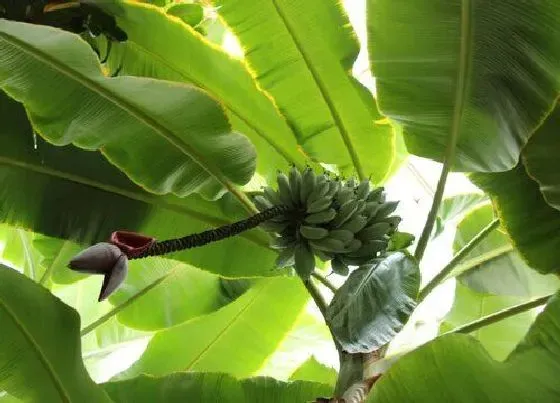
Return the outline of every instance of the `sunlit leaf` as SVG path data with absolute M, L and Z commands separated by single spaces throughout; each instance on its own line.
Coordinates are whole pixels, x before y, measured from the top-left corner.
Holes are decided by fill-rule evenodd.
M 328 367 L 316 360 L 314 356 L 311 356 L 291 375 L 290 380 L 298 380 L 318 382 L 332 386 L 336 385 L 337 375 L 337 371 L 333 368 Z
M 557 294 L 548 304 L 544 311 L 537 319 L 522 342 L 503 363 L 492 359 L 479 343 L 468 335 L 448 335 L 435 340 L 404 356 L 385 374 L 376 382 L 374 390 L 366 401 L 376 403 L 394 402 L 411 403 L 455 402 L 459 403 L 484 402 L 554 402 L 560 399 L 560 386 L 557 375 L 560 370 L 560 299 Z
M 255 150 L 247 138 L 231 132 L 231 128 L 219 104 L 203 92 L 194 87 L 175 83 L 132 77 L 107 78 L 103 75 L 97 57 L 90 47 L 76 35 L 47 27 L 2 20 L 0 24 L 0 88 L 25 105 L 36 130 L 49 141 L 60 146 L 72 144 L 88 150 L 101 150 L 104 155 L 137 183 L 155 193 L 172 193 L 182 196 L 198 191 L 207 192 L 218 184 L 233 192 L 236 184 L 246 184 L 255 170 Z M 155 157 L 159 157 L 156 163 L 148 163 Z
M 460 194 L 444 199 L 441 204 L 436 218 L 434 230 L 432 236 L 434 238 L 440 235 L 448 222 L 458 218 L 463 215 L 476 206 L 488 199 L 484 194 L 470 193 L 465 194 Z
M 370 176 L 375 183 L 379 183 L 386 175 L 392 162 L 394 145 L 391 125 L 374 124 L 381 118 L 372 96 L 350 73 L 359 51 L 359 45 L 349 20 L 339 2 L 332 0 L 311 0 L 295 3 L 291 1 L 279 0 L 268 2 L 255 2 L 251 0 L 224 1 L 215 0 L 218 11 L 238 37 L 245 51 L 245 57 L 253 70 L 260 85 L 271 94 L 280 109 L 296 132 L 299 142 L 309 156 L 326 163 L 337 164 L 345 173 L 354 170 L 364 177 Z
M 237 377 L 246 377 L 252 375 L 265 361 L 292 326 L 308 299 L 306 292 L 298 278 L 285 278 L 279 277 L 260 281 L 248 291 L 234 302 L 213 313 L 157 333 L 151 341 L 142 357 L 128 370 L 118 375 L 117 379 L 131 378 L 141 373 L 156 375 L 163 375 L 178 371 L 206 371 L 210 372 L 221 371 Z

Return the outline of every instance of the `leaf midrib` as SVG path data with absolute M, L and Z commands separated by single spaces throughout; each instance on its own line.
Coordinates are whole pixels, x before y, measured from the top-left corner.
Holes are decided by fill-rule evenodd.
M 296 48 L 300 54 L 307 68 L 314 80 L 331 114 L 331 116 L 336 124 L 358 175 L 361 180 L 366 178 L 364 170 L 357 151 L 352 142 L 350 134 L 339 113 L 329 92 L 315 67 L 295 33 L 295 29 L 291 26 L 289 20 L 278 5 L 276 0 L 270 0 L 275 9 L 279 17 L 282 21 Z
M 228 221 L 186 208 L 186 207 L 177 205 L 159 200 L 154 197 L 146 196 L 136 192 L 125 190 L 80 176 L 71 174 L 53 169 L 40 165 L 30 164 L 6 157 L 0 156 L 0 165 L 3 164 L 16 167 L 65 180 L 71 182 L 87 186 L 134 200 L 189 216 L 212 225 L 223 225 L 228 224 Z M 247 233 L 243 233 L 239 235 L 262 247 L 269 248 L 267 243 L 262 242 L 255 237 Z
M 248 309 L 254 305 L 260 295 L 271 285 L 269 281 L 268 283 L 262 286 L 260 290 L 257 291 L 251 300 L 247 302 L 245 306 L 237 313 L 234 316 L 225 327 L 223 327 L 219 333 L 207 344 L 197 356 L 193 358 L 189 364 L 182 371 L 191 371 L 194 366 L 202 359 L 206 352 L 222 338 Z
M 2 299 L 0 294 L 0 305 L 11 319 L 14 324 L 20 331 L 20 332 L 29 343 L 47 373 L 51 379 L 62 400 L 62 401 L 70 403 L 71 401 L 69 394 L 65 389 L 61 381 L 47 359 L 46 355 L 44 354 L 39 345 L 26 328 L 18 319 L 14 312 L 13 312 Z
M 221 103 L 248 126 L 252 129 L 275 150 L 289 163 L 295 164 L 301 168 L 301 165 L 297 159 L 292 158 L 289 151 L 285 150 L 283 146 L 274 141 L 272 137 L 268 135 L 243 114 L 238 110 L 236 106 L 231 104 L 226 97 L 221 96 L 192 75 L 184 73 L 182 69 L 176 68 L 175 65 L 170 63 L 157 54 L 140 45 L 138 42 L 130 41 L 129 45 L 137 47 L 141 51 L 145 53 L 150 57 L 156 60 L 167 68 L 183 78 L 186 82 L 190 82 L 203 89 L 213 94 L 219 98 Z M 285 118 L 278 109 L 274 107 L 278 114 L 285 119 Z M 289 132 L 293 134 L 292 130 L 288 128 Z M 267 98 L 266 93 L 263 97 Z
M 232 193 L 250 210 L 252 209 L 252 203 L 248 205 L 246 200 L 235 187 L 219 170 L 214 168 L 212 164 L 207 161 L 186 143 L 157 121 L 146 114 L 139 108 L 106 89 L 97 82 L 70 68 L 49 55 L 9 34 L 0 31 L 0 36 L 7 42 L 29 56 L 47 65 L 56 71 L 102 97 L 112 103 L 132 116 L 159 135 L 170 144 L 180 150 L 181 152 L 194 161 L 203 169 L 216 179 L 227 189 Z

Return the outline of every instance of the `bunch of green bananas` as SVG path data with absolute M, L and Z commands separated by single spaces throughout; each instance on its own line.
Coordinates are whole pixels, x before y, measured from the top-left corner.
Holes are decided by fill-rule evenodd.
M 358 183 L 352 178 L 345 181 L 332 177 L 327 173 L 316 175 L 310 167 L 301 172 L 293 166 L 287 176 L 280 171 L 277 176 L 278 190 L 265 186 L 262 193 L 254 197 L 255 206 L 261 211 L 280 205 L 289 206 L 287 212 L 271 220 L 261 224 L 262 228 L 276 235 L 270 246 L 280 251 L 276 263 L 278 267 L 294 266 L 300 276 L 307 279 L 315 267 L 315 256 L 324 261 L 330 261 L 333 271 L 341 275 L 346 275 L 350 272 L 348 266 L 357 266 L 373 263 L 386 251 L 390 237 L 395 231 L 401 219 L 397 216 L 391 216 L 399 202 L 386 202 L 383 187 L 371 188 L 368 179 Z

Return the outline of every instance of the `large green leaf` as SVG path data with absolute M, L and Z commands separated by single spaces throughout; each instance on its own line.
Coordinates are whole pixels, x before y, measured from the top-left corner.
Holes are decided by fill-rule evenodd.
M 0 116 L 9 124 L 0 126 L 0 180 L 2 184 L 0 202 L 0 221 L 32 229 L 36 232 L 63 239 L 71 239 L 86 244 L 106 240 L 112 231 L 122 229 L 142 232 L 160 239 L 167 239 L 205 230 L 244 217 L 244 212 L 228 194 L 214 204 L 194 195 L 185 198 L 152 195 L 135 184 L 96 152 L 87 152 L 71 146 L 55 147 L 38 138 L 34 147 L 32 132 L 21 106 L 0 93 Z M 253 230 L 238 236 L 199 248 L 171 255 L 176 259 L 184 261 L 199 268 L 230 277 L 278 274 L 273 270 L 276 253 L 269 249 L 267 236 L 259 230 Z M 79 276 L 64 274 L 70 272 L 65 266 L 69 251 L 61 248 L 74 248 L 71 243 L 65 245 L 61 240 L 43 239 L 36 244 L 47 259 L 61 265 L 57 268 L 53 267 L 53 281 L 65 283 L 76 280 Z M 63 252 L 64 256 L 57 260 L 56 255 Z
M 461 284 L 456 284 L 455 297 L 452 309 L 445 318 L 440 328 L 440 332 L 444 333 L 457 327 L 518 304 L 525 302 L 528 299 L 516 296 L 494 295 L 477 292 Z M 505 359 L 527 332 L 536 316 L 534 312 L 528 311 L 511 317 L 474 331 L 470 335 L 477 339 L 493 358 L 499 360 Z
M 517 162 L 522 148 L 533 131 L 550 110 L 560 87 L 560 3 L 553 0 L 523 2 L 516 0 L 485 1 L 451 0 L 443 2 L 436 1 L 412 0 L 398 6 L 391 0 L 368 0 L 368 43 L 372 70 L 376 80 L 379 107 L 382 113 L 403 125 L 407 147 L 411 153 L 442 161 L 450 137 L 458 140 L 453 169 L 471 171 L 503 171 L 513 168 Z
M 231 128 L 220 106 L 202 91 L 187 85 L 143 78 L 127 77 L 109 78 L 103 75 L 96 54 L 79 36 L 52 28 L 2 20 L 0 24 L 0 88 L 25 105 L 29 116 L 36 130 L 49 141 L 60 146 L 71 144 L 90 150 L 99 150 L 138 184 L 155 193 L 172 193 L 182 196 L 198 191 L 209 192 L 218 184 L 243 197 L 234 185 L 247 183 L 255 170 L 255 150 L 246 137 L 230 132 Z M 158 163 L 150 163 L 156 157 Z
M 336 292 L 333 299 L 327 309 L 327 320 L 334 335 L 345 351 L 352 353 L 361 353 L 370 352 L 388 343 L 401 329 L 416 306 L 415 301 L 420 286 L 420 274 L 418 266 L 414 258 L 403 252 L 395 252 L 376 265 L 361 267 L 352 272 L 344 284 Z
M 543 275 L 531 270 L 513 248 L 507 236 L 497 230 L 491 233 L 470 252 L 465 257 L 466 263 L 473 262 L 480 263 L 466 269 L 465 266 L 458 268 L 453 274 L 466 270 L 457 279 L 477 292 L 484 293 L 532 298 L 551 294 L 560 288 L 560 281 L 555 275 Z M 475 209 L 463 219 L 458 225 L 453 247 L 456 253 L 463 247 L 487 225 L 494 217 L 492 206 L 486 205 Z
M 329 386 L 319 383 L 298 381 L 288 383 L 265 377 L 238 380 L 226 374 L 210 373 L 177 373 L 164 377 L 157 377 L 141 376 L 125 381 L 104 383 L 105 389 L 116 403 L 143 402 L 149 403 L 156 402 L 182 403 L 189 401 L 200 403 L 249 403 L 260 402 L 281 403 L 310 402 L 321 396 L 328 396 Z
M 235 301 L 215 313 L 189 321 L 185 323 L 157 333 L 151 341 L 141 358 L 128 370 L 118 375 L 118 379 L 129 378 L 142 373 L 157 375 L 164 375 L 176 371 L 203 371 L 212 372 L 221 371 L 237 377 L 248 377 L 258 370 L 292 326 L 308 299 L 308 295 L 298 278 L 279 277 L 270 279 L 263 279 Z
M 350 74 L 359 51 L 359 44 L 348 18 L 339 2 L 332 0 L 311 0 L 300 2 L 281 0 L 255 2 L 251 0 L 223 1 L 215 0 L 219 13 L 238 37 L 245 51 L 245 56 L 262 87 L 270 93 L 280 109 L 297 133 L 298 141 L 312 158 L 328 163 L 336 164 L 346 172 L 354 168 L 362 178 L 370 176 L 378 184 L 386 175 L 392 162 L 394 145 L 390 126 L 374 123 L 382 117 L 377 111 L 372 95 Z
M 140 261 L 129 273 L 126 280 L 116 293 L 110 297 L 110 301 L 118 312 L 118 320 L 125 325 L 142 330 L 156 330 L 182 323 L 189 319 L 215 311 L 223 305 L 222 295 L 219 277 L 179 262 L 163 259 L 153 259 L 149 261 Z
M 367 402 L 380 403 L 390 402 L 415 403 L 452 402 L 456 403 L 487 402 L 522 402 L 527 403 L 556 402 L 560 400 L 560 384 L 557 379 L 560 368 L 560 299 L 557 294 L 550 302 L 531 328 L 523 341 L 503 363 L 493 360 L 477 341 L 467 335 L 448 335 L 435 340 L 404 356 L 376 383 Z
M 106 402 L 110 401 L 101 388 L 90 379 L 83 365 L 80 355 L 79 318 L 77 313 L 52 295 L 45 289 L 15 271 L 4 266 L 0 266 L 0 360 L 0 388 L 14 396 L 26 400 L 50 402 L 69 402 L 73 401 Z
M 529 142 L 523 151 L 523 162 L 530 177 L 539 183 L 540 189 L 547 203 L 560 211 L 560 172 L 558 169 L 558 159 L 557 157 L 560 152 L 560 141 L 558 138 L 558 132 L 560 129 L 560 107 L 557 103 L 556 107 L 539 129 L 534 133 Z
M 260 90 L 243 62 L 233 59 L 219 48 L 211 43 L 187 25 L 167 16 L 161 9 L 128 1 L 121 4 L 124 13 L 117 14 L 117 22 L 127 33 L 129 41 L 116 47 L 112 52 L 109 65 L 113 71 L 121 67 L 121 74 L 151 77 L 191 83 L 207 91 L 227 109 L 234 128 L 247 135 L 258 149 L 258 166 L 261 173 L 271 175 L 282 165 L 286 166 L 291 162 L 302 165 L 305 159 L 303 154 L 299 151 L 295 136 L 267 94 Z
M 560 231 L 560 212 L 547 204 L 539 190 L 538 184 L 528 176 L 521 162 L 516 168 L 508 172 L 489 174 L 473 174 L 469 177 L 476 185 L 489 194 L 498 212 L 501 224 L 508 234 L 514 246 L 527 262 L 529 266 L 543 274 L 554 273 L 560 273 L 560 239 L 557 235 Z

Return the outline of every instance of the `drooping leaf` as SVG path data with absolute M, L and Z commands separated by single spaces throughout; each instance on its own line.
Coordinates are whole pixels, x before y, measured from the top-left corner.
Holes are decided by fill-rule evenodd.
M 113 71 L 120 67 L 122 74 L 152 77 L 162 79 L 191 83 L 207 91 L 226 108 L 234 129 L 248 136 L 258 150 L 258 169 L 263 175 L 272 177 L 281 164 L 287 166 L 292 162 L 300 165 L 304 165 L 305 157 L 298 149 L 295 136 L 267 94 L 259 89 L 243 62 L 234 59 L 200 35 L 187 25 L 168 17 L 161 9 L 128 1 L 121 4 L 124 12 L 117 16 L 117 24 L 128 33 L 128 41 L 115 48 L 111 55 L 109 65 Z
M 414 154 L 442 161 L 450 135 L 458 139 L 453 168 L 457 170 L 491 172 L 508 170 L 516 165 L 522 148 L 534 130 L 551 108 L 560 87 L 560 26 L 556 23 L 560 18 L 560 4 L 554 1 L 524 2 L 505 0 L 497 2 L 452 1 L 440 2 L 417 0 L 396 7 L 392 0 L 368 0 L 368 47 L 372 71 L 375 77 L 380 111 L 403 126 L 408 151 Z
M 483 174 L 473 174 L 469 177 L 476 185 L 490 195 L 494 205 L 498 212 L 502 227 L 506 230 L 513 244 L 530 267 L 543 274 L 554 273 L 560 273 L 560 237 L 556 236 L 560 230 L 560 212 L 547 204 L 539 190 L 538 184 L 529 177 L 522 164 L 518 164 L 515 169 L 503 173 Z
M 509 307 L 525 302 L 527 298 L 515 296 L 492 295 L 475 291 L 461 284 L 456 284 L 455 297 L 452 309 L 445 318 L 440 328 L 440 333 L 445 333 L 457 327 L 471 322 Z M 533 322 L 536 315 L 533 310 L 519 314 L 474 331 L 470 335 L 477 339 L 491 356 L 497 360 L 504 360 L 522 339 Z
M 474 262 L 479 263 L 466 269 L 466 266 L 460 267 L 452 274 L 456 275 L 466 270 L 456 278 L 462 283 L 477 292 L 498 295 L 533 298 L 551 294 L 560 288 L 560 279 L 553 275 L 543 275 L 531 270 L 514 249 L 506 235 L 496 229 L 477 245 L 465 258 L 464 263 Z M 455 253 L 463 247 L 493 219 L 492 205 L 484 205 L 470 212 L 458 225 L 453 247 Z M 512 305 L 516 303 L 512 299 Z M 524 302 L 521 299 L 518 303 Z M 484 260 L 485 255 L 488 259 Z
M 279 278 L 263 279 L 235 301 L 216 312 L 187 322 L 157 333 L 151 341 L 141 358 L 128 370 L 118 375 L 117 379 L 129 378 L 142 373 L 156 375 L 164 375 L 176 371 L 205 371 L 210 372 L 221 371 L 237 377 L 246 377 L 252 375 L 265 361 L 292 326 L 309 297 L 297 278 Z
M 30 401 L 73 401 L 106 402 L 110 401 L 101 388 L 90 379 L 83 365 L 80 355 L 79 317 L 75 311 L 50 294 L 47 290 L 15 271 L 4 266 L 0 266 L 0 328 L 2 329 L 0 337 L 0 387 L 13 396 Z
M 478 342 L 468 335 L 448 335 L 435 340 L 404 356 L 385 374 L 376 382 L 374 390 L 367 399 L 368 403 L 387 403 L 391 402 L 414 403 L 453 402 L 461 403 L 482 402 L 554 402 L 560 400 L 560 387 L 557 376 L 560 366 L 560 299 L 558 294 L 550 300 L 544 311 L 537 319 L 522 342 L 503 363 L 493 360 Z
M 487 200 L 487 196 L 483 194 L 471 193 L 460 194 L 447 198 L 443 200 L 438 211 L 432 236 L 434 238 L 441 235 L 447 223 L 465 214 L 476 206 Z
M 537 182 L 546 202 L 557 210 L 560 210 L 560 175 L 557 166 L 558 161 L 556 157 L 560 149 L 560 142 L 558 138 L 558 132 L 560 129 L 560 106 L 557 104 L 554 110 L 539 128 L 532 136 L 529 142 L 523 151 L 523 161 L 527 171 L 531 178 Z
M 297 134 L 299 142 L 310 156 L 320 161 L 338 165 L 344 173 L 354 170 L 362 177 L 371 176 L 373 182 L 378 183 L 384 178 L 392 162 L 394 145 L 391 126 L 374 124 L 381 117 L 375 106 L 373 97 L 351 74 L 352 66 L 358 54 L 359 45 L 348 18 L 337 1 L 316 0 L 295 3 L 283 0 L 256 3 L 250 0 L 225 1 L 215 0 L 218 11 L 238 37 L 245 50 L 245 58 L 255 72 L 257 81 L 270 94 Z
M 337 371 L 333 368 L 328 367 L 321 363 L 313 356 L 311 356 L 290 376 L 290 380 L 297 380 L 317 382 L 329 385 L 333 387 L 336 383 L 337 377 Z M 332 392 L 328 395 L 332 394 Z
M 361 267 L 352 272 L 345 283 L 337 291 L 327 310 L 327 319 L 334 335 L 345 351 L 352 353 L 369 352 L 379 348 L 391 340 L 404 325 L 409 316 L 416 306 L 415 301 L 420 286 L 420 275 L 418 266 L 414 258 L 403 252 L 395 252 L 376 265 Z
M 165 259 L 151 259 L 131 263 L 136 264 L 130 267 L 129 273 L 125 281 L 118 291 L 110 297 L 110 301 L 118 311 L 117 317 L 119 321 L 127 326 L 142 330 L 156 330 L 173 326 L 184 322 L 189 319 L 210 313 L 220 308 L 223 304 L 219 277 L 182 263 Z
M 26 106 L 28 115 L 36 130 L 50 142 L 60 146 L 72 144 L 88 150 L 101 150 L 104 155 L 137 183 L 155 193 L 172 193 L 183 196 L 199 191 L 207 193 L 218 185 L 235 192 L 235 185 L 247 183 L 255 170 L 255 151 L 248 138 L 231 132 L 231 128 L 220 106 L 202 91 L 191 86 L 143 78 L 127 77 L 108 78 L 103 75 L 96 55 L 88 45 L 76 35 L 48 27 L 2 20 L 0 24 L 0 88 Z M 158 163 L 149 163 L 155 155 Z
M 31 128 L 27 122 L 23 107 L 0 93 L 0 114 L 8 124 L 0 126 L 0 181 L 3 185 L 0 189 L 0 221 L 30 229 L 35 232 L 62 239 L 69 239 L 84 245 L 107 240 L 112 232 L 119 229 L 141 232 L 163 240 L 206 230 L 245 217 L 245 213 L 233 198 L 225 196 L 216 203 L 210 203 L 195 195 L 185 198 L 153 195 L 131 182 L 128 178 L 96 152 L 87 152 L 71 146 L 54 147 L 38 137 L 34 146 Z M 199 248 L 177 253 L 169 256 L 202 269 L 230 277 L 282 274 L 273 270 L 276 254 L 268 248 L 268 239 L 262 231 L 253 230 L 238 236 Z M 45 240 L 38 243 L 39 248 L 48 260 L 58 262 L 65 267 L 53 268 L 52 276 L 55 282 L 65 283 L 76 279 L 65 266 L 66 253 L 57 257 L 63 245 L 61 240 Z
M 190 373 L 177 373 L 163 377 L 151 377 L 143 375 L 129 380 L 105 383 L 104 388 L 116 403 L 165 401 L 171 403 L 185 402 L 185 398 L 201 403 L 219 402 L 230 403 L 248 403 L 257 402 L 288 403 L 314 401 L 318 397 L 327 395 L 329 389 L 327 385 L 311 382 L 281 382 L 271 378 L 264 377 L 238 380 L 226 374 L 194 372 Z

